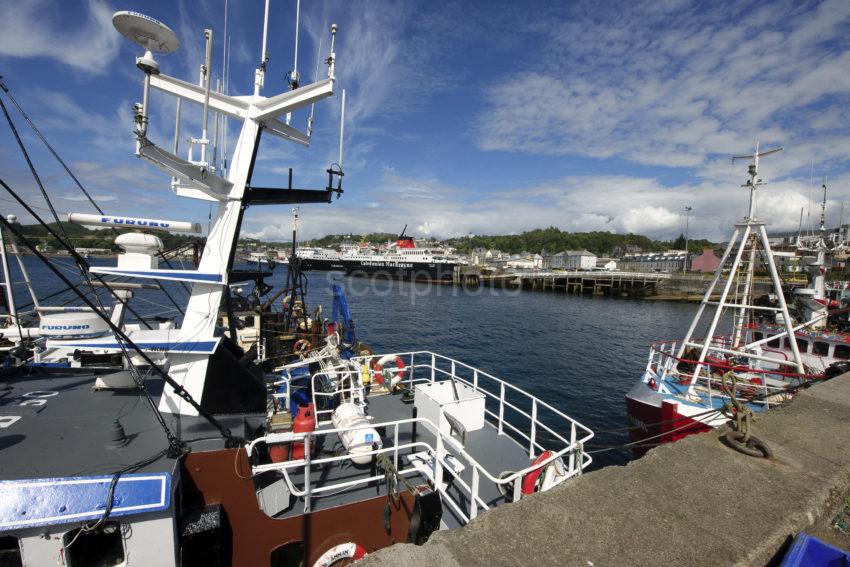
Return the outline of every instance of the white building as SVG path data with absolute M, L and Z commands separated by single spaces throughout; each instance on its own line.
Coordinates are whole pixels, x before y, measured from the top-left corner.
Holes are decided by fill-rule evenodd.
M 666 252 L 660 253 L 628 254 L 623 257 L 618 264 L 620 269 L 624 271 L 645 272 L 670 272 L 683 271 L 687 255 L 684 250 L 669 250 Z
M 532 254 L 524 253 L 511 256 L 511 257 L 507 262 L 507 267 L 517 270 L 536 270 L 542 268 L 543 264 L 543 258 L 538 254 Z
M 575 251 L 569 250 L 552 255 L 549 261 L 549 266 L 553 269 L 576 270 L 591 270 L 596 268 L 596 255 L 586 250 Z
M 596 268 L 596 255 L 586 250 L 573 251 L 569 250 L 565 252 L 567 263 L 566 268 L 569 270 L 590 270 Z

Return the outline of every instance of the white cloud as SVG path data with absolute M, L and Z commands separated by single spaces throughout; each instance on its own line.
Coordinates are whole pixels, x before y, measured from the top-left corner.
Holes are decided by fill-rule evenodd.
M 80 202 L 88 202 L 88 198 L 81 194 L 65 194 L 60 196 L 60 198 L 67 201 Z M 91 195 L 92 199 L 96 202 L 104 202 L 113 201 L 117 200 L 117 196 L 112 194 L 95 194 Z
M 543 48 L 510 74 L 487 89 L 488 107 L 478 118 L 478 139 L 481 149 L 557 155 L 568 154 L 600 158 L 619 157 L 638 164 L 698 168 L 710 162 L 712 156 L 739 153 L 751 147 L 756 137 L 764 144 L 784 144 L 787 152 L 771 167 L 775 175 L 789 173 L 814 161 L 819 164 L 845 160 L 850 137 L 845 128 L 837 132 L 834 120 L 846 117 L 846 113 L 834 109 L 829 116 L 818 116 L 826 102 L 837 108 L 850 100 L 850 51 L 844 38 L 850 22 L 850 4 L 844 0 L 826 0 L 812 9 L 789 1 L 756 7 L 742 3 L 734 4 L 668 6 L 661 13 L 654 2 L 640 2 L 590 14 L 564 7 L 546 13 L 523 31 L 545 37 Z M 712 177 L 712 168 L 697 170 L 702 176 Z
M 120 37 L 111 24 L 112 10 L 101 0 L 89 0 L 82 11 L 86 16 L 83 26 L 70 26 L 59 17 L 59 11 L 46 0 L 16 0 L 5 2 L 0 13 L 0 56 L 19 58 L 46 57 L 91 73 L 103 73 L 111 64 L 118 52 Z
M 731 182 L 702 181 L 697 184 L 666 186 L 654 179 L 625 176 L 572 176 L 535 185 L 475 196 L 470 190 L 445 184 L 434 178 L 406 178 L 387 168 L 375 191 L 381 205 L 344 198 L 329 206 L 307 206 L 302 208 L 300 227 L 302 238 L 313 238 L 331 234 L 361 234 L 373 232 L 398 232 L 407 223 L 418 236 L 454 237 L 469 234 L 509 234 L 552 225 L 567 231 L 596 231 L 631 232 L 661 239 L 672 239 L 685 231 L 684 205 L 693 207 L 690 219 L 690 237 L 725 241 L 732 230 L 732 224 L 745 216 L 749 193 L 739 184 L 745 177 L 743 168 L 739 164 Z M 768 232 L 797 230 L 801 208 L 805 209 L 804 229 L 809 225 L 809 210 L 815 227 L 818 221 L 820 192 L 795 182 L 770 183 L 758 190 L 756 214 L 768 222 Z M 252 210 L 245 220 L 245 233 L 266 240 L 287 240 L 291 235 L 291 224 L 287 217 L 270 212 L 259 212 L 255 217 Z M 827 210 L 828 224 L 836 225 L 842 201 L 850 199 L 850 179 L 849 175 L 832 181 Z

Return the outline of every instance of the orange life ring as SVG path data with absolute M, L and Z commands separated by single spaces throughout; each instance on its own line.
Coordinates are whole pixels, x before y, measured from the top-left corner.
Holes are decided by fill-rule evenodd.
M 307 339 L 300 339 L 294 343 L 292 349 L 293 353 L 303 354 L 307 352 L 312 349 L 312 343 Z
M 407 368 L 406 368 L 400 355 L 385 355 L 376 361 L 372 366 L 373 371 L 377 374 L 375 381 L 379 384 L 383 384 L 384 380 L 382 374 L 385 365 L 390 362 L 394 362 L 396 366 L 395 376 L 391 379 L 391 384 L 393 387 L 403 381 L 405 377 Z
M 347 542 L 332 547 L 323 553 L 313 565 L 313 567 L 329 567 L 343 559 L 349 559 L 358 560 L 364 557 L 367 553 L 366 549 L 361 545 L 353 542 Z
M 529 495 L 534 493 L 537 487 L 537 483 L 543 471 L 544 467 L 539 467 L 525 475 L 522 480 L 521 493 L 524 496 Z M 532 466 L 538 465 L 551 457 L 553 453 L 547 450 L 542 452 L 532 463 Z

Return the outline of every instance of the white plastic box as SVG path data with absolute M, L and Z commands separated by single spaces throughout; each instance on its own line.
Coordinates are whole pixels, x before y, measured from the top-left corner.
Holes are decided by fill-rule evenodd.
M 433 383 L 420 384 L 415 387 L 415 406 L 418 412 L 418 416 L 438 425 L 440 431 L 447 435 L 450 435 L 451 428 L 443 413 L 448 413 L 465 427 L 467 431 L 475 431 L 480 429 L 484 426 L 485 418 L 485 395 L 462 383 L 456 382 L 458 398 L 456 401 L 451 381 L 447 380 Z M 431 425 L 427 423 L 428 428 L 436 433 Z

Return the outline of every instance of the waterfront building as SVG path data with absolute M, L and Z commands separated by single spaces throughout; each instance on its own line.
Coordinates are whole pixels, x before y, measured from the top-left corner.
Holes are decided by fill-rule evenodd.
M 553 255 L 548 263 L 552 269 L 577 270 L 591 270 L 596 268 L 596 255 L 586 250 L 567 250 Z
M 601 257 L 596 259 L 595 269 L 599 270 L 608 271 L 616 271 L 618 266 L 616 260 L 612 258 L 605 257 Z
M 543 257 L 539 254 L 531 254 L 527 252 L 522 252 L 524 253 L 512 255 L 506 263 L 506 267 L 515 269 L 516 270 L 535 270 L 543 268 Z
M 682 250 L 669 250 L 665 252 L 657 252 L 641 254 L 627 254 L 619 261 L 619 269 L 623 271 L 646 272 L 662 272 L 669 273 L 683 270 L 687 257 L 686 251 Z
M 689 264 L 689 271 L 694 271 L 704 273 L 714 273 L 720 264 L 720 258 L 717 256 L 712 248 L 704 248 L 702 253 L 698 256 L 692 259 Z

